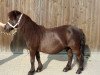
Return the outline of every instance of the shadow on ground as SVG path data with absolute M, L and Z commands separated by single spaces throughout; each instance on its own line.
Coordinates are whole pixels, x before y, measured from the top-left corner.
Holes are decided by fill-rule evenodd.
M 60 53 L 55 55 L 48 55 L 48 57 L 46 58 L 48 58 L 46 62 L 43 64 L 44 68 L 42 69 L 46 69 L 49 64 L 52 60 L 65 61 L 66 61 L 66 63 L 67 65 L 68 58 L 66 52 L 62 52 L 64 53 Z M 84 68 L 87 66 L 88 60 L 91 54 L 90 49 L 88 45 L 85 46 L 84 57 Z M 72 69 L 77 63 L 76 55 L 74 53 L 73 60 L 74 60 L 72 64 Z M 66 65 L 65 65 L 65 66 L 66 66 Z
M 21 55 L 22 54 L 14 54 L 12 55 L 7 58 L 0 60 L 0 65 L 1 65 L 17 57 Z
M 0 60 L 0 65 L 1 65 L 19 56 L 22 54 L 23 54 L 23 49 L 27 48 L 26 47 L 25 40 L 24 42 L 23 38 L 21 34 L 18 33 L 20 32 L 16 32 L 14 36 L 12 41 L 11 42 L 10 46 L 11 52 L 14 54 L 12 55 L 7 58 Z

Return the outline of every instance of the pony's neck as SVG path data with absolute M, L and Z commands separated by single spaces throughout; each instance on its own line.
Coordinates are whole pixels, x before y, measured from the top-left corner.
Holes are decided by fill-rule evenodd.
M 38 25 L 34 22 L 31 20 L 32 19 L 26 16 L 24 23 L 21 25 L 19 29 L 20 29 L 20 33 L 21 31 L 22 33 L 25 38 L 26 39 L 30 39 L 31 37 L 33 38 L 36 37 L 34 38 L 41 37 L 42 33 L 43 32 L 45 28 L 42 26 Z

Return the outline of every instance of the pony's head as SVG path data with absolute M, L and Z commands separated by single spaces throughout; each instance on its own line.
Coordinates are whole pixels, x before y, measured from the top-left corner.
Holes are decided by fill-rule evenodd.
M 21 22 L 23 15 L 22 13 L 16 10 L 14 10 L 8 13 L 9 20 L 6 24 L 4 28 L 6 32 L 9 32 L 15 28 L 19 27 L 18 26 Z

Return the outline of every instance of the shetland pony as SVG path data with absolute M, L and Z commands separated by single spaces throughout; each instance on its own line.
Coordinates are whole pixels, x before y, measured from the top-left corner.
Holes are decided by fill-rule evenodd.
M 23 36 L 25 40 L 30 53 L 31 68 L 28 74 L 33 74 L 35 71 L 35 64 L 34 66 L 35 58 L 36 57 L 38 63 L 38 67 L 36 71 L 37 72 L 38 72 L 42 71 L 43 66 L 40 59 L 40 55 L 39 52 L 42 52 L 50 54 L 55 54 L 61 52 L 62 50 L 66 50 L 68 54 L 68 62 L 64 69 L 62 70 L 65 72 L 69 71 L 70 70 L 71 70 L 72 59 L 73 57 L 73 53 L 76 53 L 76 56 L 78 60 L 79 66 L 77 71 L 75 72 L 78 74 L 79 74 L 83 71 L 84 67 L 83 68 L 84 58 L 83 59 L 84 52 L 85 40 L 85 36 L 82 30 L 74 26 L 70 25 L 63 25 L 58 27 L 50 28 L 46 28 L 43 26 L 37 24 L 33 21 L 32 20 L 30 17 L 25 14 L 20 12 L 21 11 L 14 10 L 8 13 L 9 20 L 6 24 L 4 28 L 6 32 L 9 32 L 14 29 L 17 28 L 21 31 L 20 32 Z

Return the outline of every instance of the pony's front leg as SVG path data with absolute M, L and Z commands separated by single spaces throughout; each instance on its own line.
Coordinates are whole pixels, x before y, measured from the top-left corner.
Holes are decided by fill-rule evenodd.
M 38 67 L 36 71 L 37 72 L 41 72 L 43 67 L 43 66 L 40 59 L 40 55 L 39 51 L 36 51 L 36 58 L 38 63 Z
M 28 74 L 29 75 L 33 75 L 35 71 L 35 64 L 34 66 L 35 60 L 35 53 L 37 53 L 33 50 L 34 51 L 30 51 L 30 56 L 31 68 Z

